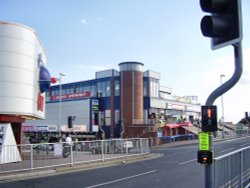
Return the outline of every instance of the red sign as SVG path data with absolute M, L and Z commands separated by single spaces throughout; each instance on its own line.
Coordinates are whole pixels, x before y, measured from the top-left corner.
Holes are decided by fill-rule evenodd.
M 33 132 L 34 130 L 34 126 L 30 125 L 22 125 L 22 128 L 21 128 L 23 132 Z
M 40 94 L 42 93 L 38 92 L 37 101 L 37 111 L 42 111 L 43 113 L 44 105 L 44 97 Z
M 61 95 L 61 99 L 63 100 L 72 99 L 78 99 L 82 98 L 91 97 L 91 92 L 89 91 L 85 91 L 87 92 L 79 93 L 69 94 Z M 52 101 L 56 101 L 60 99 L 60 95 L 55 95 L 57 96 L 51 96 L 50 99 Z

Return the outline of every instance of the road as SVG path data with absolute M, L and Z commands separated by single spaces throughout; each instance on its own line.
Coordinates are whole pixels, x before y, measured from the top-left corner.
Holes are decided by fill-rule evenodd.
M 117 187 L 122 188 L 138 188 L 142 187 L 159 188 L 163 187 L 176 188 L 186 188 L 190 187 L 195 188 L 200 188 L 204 187 L 204 166 L 197 163 L 197 146 L 184 146 L 186 147 L 167 148 L 163 148 L 152 150 L 151 152 L 163 154 L 161 157 L 154 159 L 119 165 L 104 168 L 81 171 L 38 178 L 18 181 L 14 181 L 0 184 L 0 188 L 47 188 L 51 187 L 56 188 L 93 188 L 97 187 L 108 188 L 113 188 Z M 250 136 L 249 138 L 229 140 L 221 142 L 215 142 L 214 147 L 215 157 L 220 156 L 250 145 Z

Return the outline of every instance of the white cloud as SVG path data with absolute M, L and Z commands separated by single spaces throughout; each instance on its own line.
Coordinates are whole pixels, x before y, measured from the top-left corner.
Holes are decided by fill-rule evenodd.
M 88 25 L 89 24 L 85 18 L 83 18 L 82 17 L 81 22 L 83 25 Z

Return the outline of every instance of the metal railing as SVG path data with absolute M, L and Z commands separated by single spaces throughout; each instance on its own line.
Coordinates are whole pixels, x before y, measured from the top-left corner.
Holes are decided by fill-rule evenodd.
M 0 174 L 12 172 L 17 171 L 24 171 L 45 168 L 49 168 L 57 166 L 63 166 L 67 165 L 74 166 L 75 164 L 109 160 L 111 159 L 122 158 L 131 156 L 142 155 L 149 153 L 149 144 L 148 139 L 142 138 L 137 138 L 133 139 L 115 139 L 109 140 L 87 141 L 72 142 L 70 145 L 64 142 L 60 143 L 36 144 L 32 144 L 13 146 L 8 145 L 2 147 L 2 152 L 6 153 L 6 158 L 2 157 L 0 161 Z M 11 162 L 7 160 L 10 156 L 15 159 Z
M 218 157 L 214 159 L 213 167 L 214 173 L 214 183 L 213 187 L 216 188 L 240 187 L 242 188 L 247 186 L 250 182 L 250 147 L 246 147 L 235 151 L 230 153 L 223 156 Z

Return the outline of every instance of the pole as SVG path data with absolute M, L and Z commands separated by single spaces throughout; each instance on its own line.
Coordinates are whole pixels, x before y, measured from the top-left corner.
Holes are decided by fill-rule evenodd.
M 234 53 L 235 69 L 234 73 L 230 79 L 226 82 L 211 93 L 208 98 L 206 102 L 206 106 L 212 106 L 214 102 L 217 98 L 225 93 L 233 87 L 239 80 L 242 74 L 243 67 L 242 58 L 242 47 L 241 42 L 240 42 L 233 45 L 234 49 Z M 210 164 L 205 166 L 205 187 L 208 188 L 213 188 L 214 177 L 213 164 L 214 163 Z M 212 151 L 213 151 L 213 140 L 212 133 L 209 133 L 209 139 L 210 145 L 209 150 Z
M 60 73 L 59 74 L 59 114 L 58 125 L 59 137 L 60 141 L 62 141 L 61 128 L 61 114 L 62 112 L 61 113 L 62 109 L 62 81 L 61 83 L 62 79 L 62 76 L 66 76 L 64 74 Z
M 222 115 L 221 119 L 222 129 L 222 137 L 224 140 L 225 135 L 224 128 L 224 108 L 223 95 L 221 95 L 221 105 Z M 222 85 L 223 84 L 222 80 L 223 79 L 221 78 L 226 76 L 223 74 L 221 75 L 220 76 L 220 84 Z

